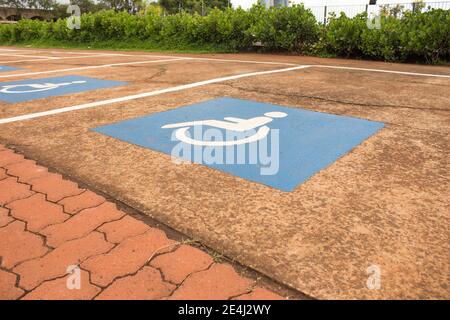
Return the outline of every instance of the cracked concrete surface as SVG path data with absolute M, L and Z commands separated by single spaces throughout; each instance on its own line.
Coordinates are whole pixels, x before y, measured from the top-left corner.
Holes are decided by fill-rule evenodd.
M 449 251 L 448 246 L 448 202 L 450 165 L 448 159 L 450 124 L 449 117 L 450 79 L 418 77 L 362 71 L 311 68 L 293 72 L 243 79 L 85 110 L 0 126 L 0 141 L 12 145 L 28 156 L 79 180 L 194 238 L 224 254 L 312 297 L 333 299 L 376 298 L 392 299 L 407 298 L 448 298 Z M 169 156 L 94 133 L 89 128 L 164 111 L 222 96 L 246 99 L 329 113 L 385 122 L 387 127 L 288 194 L 198 165 L 174 166 Z M 141 80 L 151 74 L 157 74 L 159 66 L 153 65 L 140 68 L 120 67 L 105 71 L 84 71 L 79 74 L 131 82 L 127 87 L 13 105 L 0 104 L 0 115 L 6 117 L 140 92 L 227 75 L 280 68 L 273 65 L 191 61 L 163 63 L 167 70 L 149 83 Z M 442 74 L 450 74 L 448 66 L 427 66 L 301 57 L 245 55 L 194 55 L 201 57 L 334 65 Z M 380 290 L 369 290 L 366 285 L 368 277 L 367 268 L 375 263 L 382 270 L 382 286 Z

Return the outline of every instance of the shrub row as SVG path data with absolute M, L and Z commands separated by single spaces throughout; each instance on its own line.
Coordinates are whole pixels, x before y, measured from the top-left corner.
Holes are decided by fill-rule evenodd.
M 45 22 L 33 20 L 23 20 L 16 24 L 0 24 L 0 43 L 7 44 L 41 42 L 47 41 L 85 45 L 92 43 L 115 42 L 152 43 L 166 48 L 203 47 L 219 47 L 234 51 L 251 50 L 257 42 L 262 44 L 262 50 L 275 52 L 280 51 L 307 54 L 332 55 L 350 57 L 357 57 L 391 61 L 420 61 L 434 63 L 450 59 L 450 10 L 431 10 L 423 13 L 413 12 L 406 12 L 399 18 L 388 15 L 381 17 L 381 29 L 372 29 L 367 26 L 365 13 L 349 18 L 343 14 L 331 17 L 328 25 L 324 26 L 316 21 L 312 13 L 301 5 L 289 7 L 267 9 L 261 6 L 255 6 L 249 10 L 235 9 L 213 10 L 206 16 L 185 13 L 163 16 L 157 7 L 150 7 L 145 13 L 134 15 L 123 12 L 105 11 L 83 14 L 81 18 L 81 30 L 70 30 L 63 19 L 53 22 Z
M 400 19 L 390 15 L 381 17 L 380 29 L 367 27 L 367 14 L 360 14 L 353 18 L 349 18 L 342 14 L 337 18 L 333 17 L 328 25 L 326 33 L 322 42 L 326 51 L 340 56 L 353 57 L 361 57 L 389 61 L 421 61 L 429 63 L 448 61 L 450 57 L 450 10 L 432 10 L 424 13 L 406 11 Z

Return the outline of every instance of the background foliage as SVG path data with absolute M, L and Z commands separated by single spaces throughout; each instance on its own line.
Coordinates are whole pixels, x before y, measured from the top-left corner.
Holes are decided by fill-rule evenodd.
M 33 20 L 22 20 L 16 24 L 0 24 L 0 44 L 40 44 L 125 48 L 160 49 L 183 50 L 188 49 L 222 51 L 260 50 L 274 52 L 283 52 L 365 58 L 389 61 L 417 61 L 431 63 L 448 61 L 450 57 L 450 11 L 437 9 L 422 13 L 406 11 L 401 13 L 385 11 L 381 19 L 381 29 L 371 29 L 367 26 L 365 13 L 352 18 L 342 15 L 332 16 L 326 26 L 317 22 L 312 13 L 301 5 L 289 7 L 267 9 L 257 5 L 248 10 L 228 8 L 225 2 L 217 0 L 206 2 L 210 4 L 221 3 L 221 9 L 208 7 L 208 14 L 201 16 L 196 9 L 169 14 L 167 8 L 157 5 L 139 6 L 137 1 L 105 0 L 89 11 L 94 11 L 81 16 L 81 30 L 68 30 L 65 19 L 60 19 L 54 22 L 45 22 Z M 82 5 L 90 5 L 88 0 L 76 0 Z M 126 7 L 120 6 L 132 2 L 134 6 Z M 113 7 L 119 3 L 120 7 Z

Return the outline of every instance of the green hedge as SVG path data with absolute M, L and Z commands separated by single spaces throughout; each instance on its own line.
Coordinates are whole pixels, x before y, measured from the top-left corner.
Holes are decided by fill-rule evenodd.
M 429 63 L 436 63 L 449 60 L 450 56 L 450 11 L 438 9 L 422 13 L 406 11 L 400 19 L 393 16 L 381 16 L 380 29 L 371 29 L 366 26 L 367 17 L 365 13 L 350 19 L 343 14 L 338 17 L 332 17 L 328 25 L 327 30 L 322 42 L 325 51 L 339 56 L 368 58 L 389 61 L 421 61 Z
M 66 26 L 66 21 L 46 22 L 34 20 L 22 20 L 16 24 L 0 24 L 0 44 L 47 43 L 61 43 L 84 46 L 99 43 L 121 43 L 125 46 L 134 44 L 143 48 L 147 47 L 176 49 L 191 48 L 219 48 L 229 51 L 253 50 L 255 44 L 260 43 L 264 45 L 258 49 L 274 52 L 284 52 L 366 58 L 389 61 L 418 61 L 432 63 L 448 61 L 450 54 L 450 10 L 433 10 L 423 13 L 404 12 L 399 19 L 389 15 L 382 16 L 380 29 L 369 29 L 366 23 L 366 14 L 362 14 L 350 19 L 343 14 L 331 17 L 328 25 L 324 26 L 316 21 L 312 13 L 301 5 L 289 7 L 267 9 L 261 6 L 255 6 L 248 10 L 237 9 L 213 10 L 206 16 L 185 13 L 163 16 L 157 7 L 152 7 L 143 14 L 132 15 L 125 12 L 103 11 L 85 14 L 81 18 L 81 30 L 69 30 Z

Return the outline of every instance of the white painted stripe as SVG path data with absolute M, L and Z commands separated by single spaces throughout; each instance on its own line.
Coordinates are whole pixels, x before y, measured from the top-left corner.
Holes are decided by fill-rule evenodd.
M 164 55 L 155 55 L 149 54 L 145 55 L 137 54 L 113 53 L 98 53 L 97 55 L 123 56 L 126 57 L 138 57 L 161 58 L 165 59 L 172 58 L 180 58 L 197 60 L 212 61 L 225 62 L 242 63 L 261 64 L 278 65 L 297 66 L 300 64 L 282 62 L 270 61 L 241 60 L 237 59 L 230 59 L 212 58 L 190 57 L 186 56 Z M 49 51 L 26 50 L 19 50 L 26 52 L 45 52 L 57 54 L 65 54 L 63 53 L 72 54 L 87 54 L 87 52 L 79 53 L 81 52 Z M 9 49 L 0 49 L 0 50 L 11 50 Z M 18 49 L 13 51 L 19 51 Z
M 95 58 L 105 56 L 112 56 L 108 54 L 103 54 L 101 55 L 89 55 L 85 56 L 65 57 L 52 57 L 41 59 L 33 59 L 25 60 L 5 61 L 0 61 L 0 64 L 12 63 L 25 62 L 41 61 L 52 60 L 72 59 L 91 58 Z
M 117 54 L 118 56 L 135 57 L 143 57 L 166 58 L 182 58 L 194 60 L 207 61 L 229 62 L 238 63 L 262 64 L 276 65 L 299 66 L 299 64 L 293 63 L 280 62 L 272 61 L 267 61 L 245 60 L 233 59 L 211 58 L 191 57 L 185 56 L 163 55 L 144 55 L 122 54 Z
M 398 74 L 416 76 L 436 77 L 445 78 L 450 78 L 450 75 L 431 74 L 425 73 L 417 73 L 413 72 L 397 71 L 393 70 L 377 69 L 362 68 L 354 67 L 332 66 L 328 65 L 311 65 L 311 67 L 329 68 L 336 69 L 352 70 L 361 71 L 375 72 L 384 73 Z
M 156 63 L 176 61 L 183 60 L 187 60 L 190 58 L 174 58 L 172 59 L 153 60 L 141 61 L 129 62 L 119 63 L 105 64 L 103 65 L 87 66 L 70 68 L 50 70 L 44 71 L 24 73 L 16 74 L 0 75 L 0 78 L 7 78 L 24 76 L 28 76 L 44 74 L 64 72 L 70 71 L 83 70 L 112 67 L 119 66 L 134 65 L 143 64 Z
M 56 109 L 8 118 L 0 119 L 0 124 L 3 124 L 32 119 L 47 116 L 73 111 L 84 109 L 132 100 L 173 92 L 185 90 L 210 84 L 216 83 L 248 77 L 293 71 L 310 67 L 305 65 L 306 66 L 299 66 L 281 69 L 248 73 L 212 79 L 163 89 L 132 95 L 89 103 Z
M 238 63 L 243 63 L 262 64 L 279 65 L 294 66 L 299 66 L 299 64 L 280 62 L 264 61 L 244 60 L 227 59 L 213 58 L 200 58 L 194 57 L 190 59 L 196 60 L 207 61 L 229 62 Z
M 15 49 L 7 49 L 1 48 L 0 51 L 8 51 L 6 52 L 15 51 L 19 52 L 24 51 L 30 51 L 32 52 L 36 50 L 31 50 Z
M 245 63 L 262 64 L 285 65 L 297 66 L 299 64 L 281 62 L 271 61 L 262 61 L 248 60 L 230 59 L 212 58 L 190 57 L 184 56 L 162 55 L 142 55 L 119 53 L 97 53 L 96 56 L 106 55 L 115 56 L 138 57 L 151 57 L 167 59 L 172 58 L 186 58 L 195 60 L 227 62 Z M 425 73 L 419 73 L 399 71 L 380 69 L 361 68 L 355 67 L 334 66 L 330 65 L 311 65 L 311 67 L 331 68 L 338 69 L 358 70 L 363 71 L 386 73 L 399 74 L 418 76 L 440 77 L 445 78 L 450 78 L 450 75 L 431 74 Z M 28 52 L 32 51 L 37 52 L 49 52 L 42 50 L 41 51 L 35 50 L 0 49 L 0 51 L 24 51 Z M 65 53 L 82 54 L 86 54 L 86 52 L 78 52 L 52 51 L 52 53 Z M 73 58 L 71 57 L 55 57 L 58 58 Z M 20 61 L 8 61 L 11 62 L 22 62 Z
M 0 52 L 25 52 L 44 53 L 63 54 L 79 54 L 83 55 L 90 54 L 95 55 L 93 54 L 100 55 L 121 55 L 123 54 L 113 53 L 109 53 L 96 52 L 88 51 L 90 52 L 85 52 L 79 51 L 81 52 L 65 51 L 57 51 L 51 50 L 53 51 L 45 50 L 31 50 L 11 49 L 0 49 Z
M 18 54 L 4 53 L 0 53 L 0 56 L 15 57 L 20 57 L 37 58 L 41 58 L 41 59 L 45 58 L 49 59 L 54 57 L 46 56 L 42 56 L 28 55 Z

